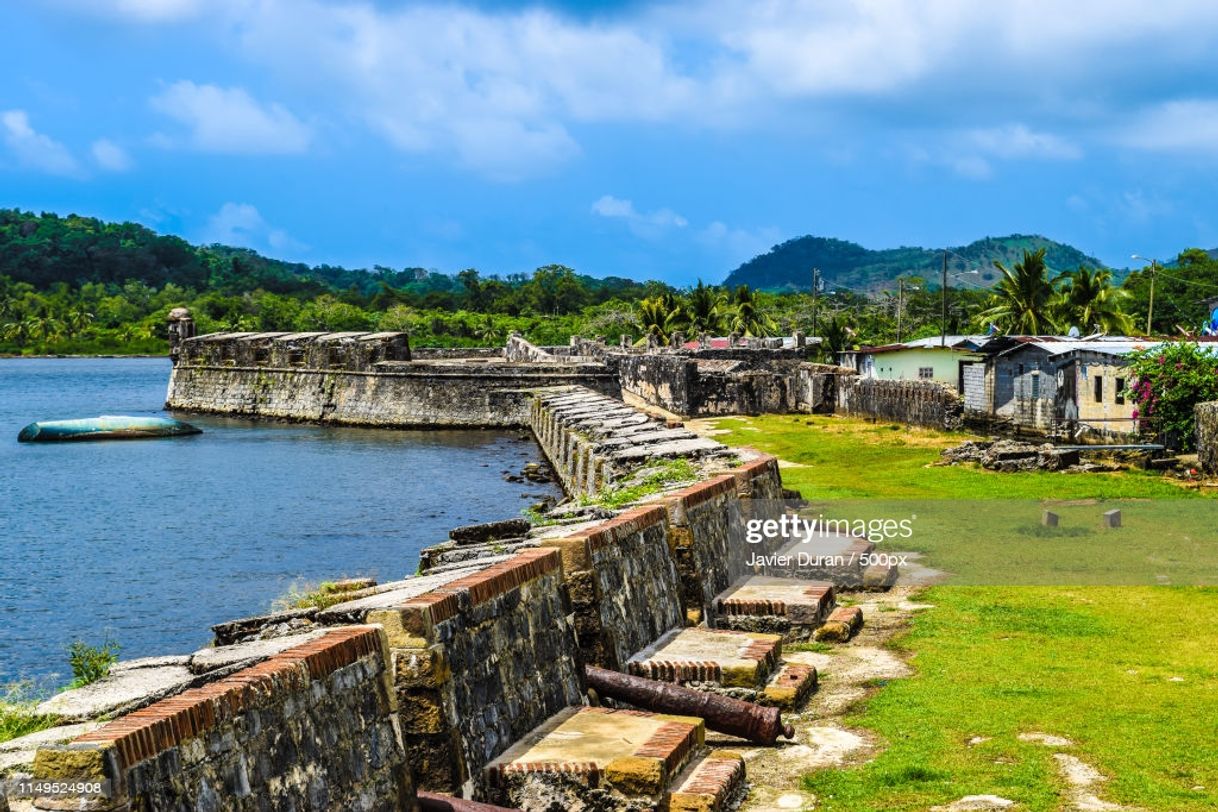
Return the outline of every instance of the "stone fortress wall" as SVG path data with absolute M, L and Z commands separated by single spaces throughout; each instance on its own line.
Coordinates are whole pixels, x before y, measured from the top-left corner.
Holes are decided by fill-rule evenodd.
M 403 333 L 223 333 L 182 339 L 174 348 L 175 363 L 167 398 L 168 407 L 179 410 L 357 425 L 408 427 L 449 426 L 520 426 L 529 421 L 527 391 L 538 387 L 576 385 L 679 417 L 775 413 L 844 413 L 941 428 L 958 428 L 964 410 L 958 394 L 937 382 L 865 380 L 848 368 L 809 362 L 813 345 L 777 346 L 778 339 L 746 339 L 731 347 L 636 348 L 624 340 L 618 347 L 574 336 L 568 346 L 539 347 L 514 334 L 503 349 L 412 349 Z
M 227 333 L 197 337 L 180 343 L 167 394 L 167 407 L 184 411 L 341 424 L 395 427 L 490 427 L 523 426 L 527 421 L 528 391 L 536 387 L 577 384 L 614 396 L 620 391 L 615 376 L 602 365 L 594 363 L 535 364 L 507 361 L 501 353 L 466 352 L 457 359 L 444 352 L 426 351 L 414 356 L 403 333 Z
M 728 808 L 744 789 L 744 764 L 734 755 L 707 751 L 701 719 L 589 707 L 584 666 L 641 674 L 793 708 L 815 685 L 815 669 L 782 663 L 783 635 L 799 639 L 833 626 L 834 586 L 748 565 L 750 552 L 771 553 L 789 540 L 775 539 L 754 549 L 742 539 L 747 518 L 775 518 L 785 511 L 777 460 L 757 452 L 730 449 L 616 400 L 617 377 L 595 361 L 596 346 L 575 346 L 572 354 L 540 350 L 556 360 L 513 361 L 478 353 L 464 359 L 415 357 L 400 334 L 270 334 L 188 338 L 179 347 L 168 400 L 172 408 L 264 417 L 377 425 L 508 425 L 530 427 L 571 498 L 534 525 L 455 538 L 424 555 L 425 571 L 405 580 L 353 589 L 334 606 L 293 610 L 218 624 L 214 649 L 122 665 L 102 684 L 60 694 L 46 710 L 80 723 L 37 738 L 28 760 L 7 770 L 47 779 L 108 778 L 113 793 L 88 809 L 414 809 L 420 792 L 444 792 L 526 808 Z M 601 744 L 576 754 L 545 749 L 572 736 Z M 62 801 L 48 796 L 10 799 L 15 808 L 55 809 Z M 676 460 L 681 474 L 656 485 L 650 476 Z M 651 482 L 623 505 L 604 497 Z M 863 539 L 843 539 L 851 551 L 871 549 Z

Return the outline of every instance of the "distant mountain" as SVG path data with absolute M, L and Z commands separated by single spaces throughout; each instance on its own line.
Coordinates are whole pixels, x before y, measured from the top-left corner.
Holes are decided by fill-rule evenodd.
M 847 288 L 861 292 L 895 287 L 897 277 L 924 277 L 929 286 L 937 287 L 941 276 L 943 249 L 912 247 L 872 250 L 851 242 L 829 238 L 805 236 L 787 241 L 743 264 L 728 275 L 724 284 L 731 286 L 746 284 L 751 287 L 773 290 L 809 290 L 812 268 L 819 268 L 826 289 Z M 1009 266 L 1021 259 L 1024 251 L 1045 247 L 1048 267 L 1054 272 L 1076 269 L 1080 265 L 1102 267 L 1103 263 L 1071 246 L 1036 235 L 1013 235 L 1002 237 L 987 237 L 964 246 L 947 248 L 949 273 L 954 274 L 976 270 L 977 274 L 963 277 L 965 281 L 989 287 L 1000 275 L 992 264 L 998 260 Z M 959 284 L 958 276 L 948 284 Z M 1113 272 L 1123 278 L 1124 272 Z

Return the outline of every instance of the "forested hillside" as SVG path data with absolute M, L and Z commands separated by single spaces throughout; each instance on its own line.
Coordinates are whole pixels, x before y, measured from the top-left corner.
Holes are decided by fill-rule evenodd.
M 589 277 L 561 265 L 545 265 L 528 274 L 487 275 L 470 268 L 451 276 L 415 267 L 355 269 L 284 262 L 248 250 L 219 245 L 197 246 L 133 223 L 110 223 L 91 218 L 0 210 L 0 354 L 162 353 L 166 351 L 165 318 L 171 307 L 189 306 L 202 333 L 225 330 L 405 330 L 415 346 L 484 346 L 501 344 L 514 330 L 541 344 L 565 343 L 572 334 L 607 337 L 652 334 L 663 344 L 674 332 L 757 335 L 789 334 L 796 329 L 826 337 L 826 351 L 948 332 L 1096 329 L 1114 333 L 1143 330 L 1149 305 L 1150 270 L 1130 272 L 1124 284 L 1077 250 L 1036 237 L 988 238 L 951 251 L 946 325 L 938 284 L 942 253 L 917 247 L 874 252 L 847 241 L 807 237 L 790 241 L 734 271 L 726 287 L 701 284 L 680 292 L 661 282 Z M 1211 252 L 1190 248 L 1156 272 L 1154 330 L 1165 334 L 1199 330 L 1208 320 L 1207 299 L 1218 296 L 1218 263 Z M 811 267 L 820 267 L 826 286 L 814 302 L 807 291 Z M 991 267 L 995 259 L 1010 270 L 1007 277 Z M 896 287 L 897 273 L 908 283 Z
M 787 241 L 745 263 L 730 273 L 725 281 L 728 286 L 743 284 L 769 290 L 810 290 L 812 268 L 819 268 L 826 288 L 846 288 L 862 292 L 874 292 L 895 286 L 898 277 L 918 276 L 934 282 L 941 272 L 943 250 L 912 247 L 872 250 L 852 242 L 829 238 L 806 236 Z M 969 274 L 972 283 L 988 286 L 997 281 L 999 274 L 992 263 L 999 261 L 1008 266 L 1019 260 L 1025 251 L 1046 249 L 1046 263 L 1052 271 L 1072 271 L 1083 265 L 1094 268 L 1103 267 L 1099 261 L 1070 246 L 1037 235 L 1014 235 L 997 238 L 987 237 L 964 246 L 948 248 L 949 272 L 956 274 L 976 270 L 977 275 Z

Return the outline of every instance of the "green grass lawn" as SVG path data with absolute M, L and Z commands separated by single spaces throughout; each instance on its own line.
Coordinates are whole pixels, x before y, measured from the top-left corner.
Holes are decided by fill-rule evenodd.
M 909 519 L 914 535 L 881 543 L 880 549 L 922 552 L 928 565 L 952 574 L 954 583 L 962 585 L 1218 585 L 1218 500 L 1180 486 L 1158 474 L 1141 471 L 1083 474 L 1055 472 L 998 473 L 970 465 L 934 466 L 943 448 L 960 443 L 966 436 L 834 417 L 766 416 L 752 419 L 726 418 L 715 422 L 729 433 L 717 437 L 732 445 L 753 445 L 795 465 L 781 470 L 785 486 L 799 490 L 810 503 L 807 513 L 847 519 Z M 1101 528 L 1101 514 L 1112 509 L 1121 509 L 1123 528 L 1114 531 Z M 1041 513 L 1049 508 L 1061 517 L 1058 528 L 1041 527 Z
M 923 810 L 973 794 L 996 794 L 1036 811 L 1063 809 L 1066 786 L 1047 747 L 1017 740 L 1020 733 L 1041 732 L 1070 738 L 1076 744 L 1061 751 L 1074 754 L 1110 777 L 1096 792 L 1106 800 L 1160 811 L 1218 808 L 1218 588 L 1123 585 L 1146 582 L 1213 583 L 1218 503 L 1143 471 L 1113 474 L 998 473 L 965 466 L 931 466 L 941 450 L 966 436 L 874 424 L 847 418 L 767 416 L 716 420 L 722 442 L 759 448 L 797 465 L 783 468 L 783 480 L 827 515 L 898 515 L 897 510 L 918 512 L 915 537 L 889 543 L 926 554 L 927 563 L 954 573 L 946 584 L 926 590 L 921 598 L 936 607 L 915 616 L 912 629 L 894 644 L 908 653 L 916 676 L 886 684 L 847 720 L 880 735 L 885 747 L 873 761 L 852 768 L 816 772 L 804 780 L 826 810 Z M 1125 526 L 1117 531 L 1098 529 L 1098 513 L 1116 506 L 1124 512 Z M 1047 505 L 1063 516 L 1057 531 L 1040 527 L 1038 514 Z M 1010 583 L 1056 583 L 1076 585 L 1014 586 Z

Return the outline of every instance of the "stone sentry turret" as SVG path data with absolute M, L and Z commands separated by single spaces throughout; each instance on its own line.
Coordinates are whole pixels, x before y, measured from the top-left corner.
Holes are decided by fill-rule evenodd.
M 196 326 L 189 309 L 184 307 L 176 307 L 170 310 L 167 319 L 168 323 L 167 330 L 170 347 L 170 358 L 176 365 L 179 355 L 179 350 L 183 341 L 196 337 Z

